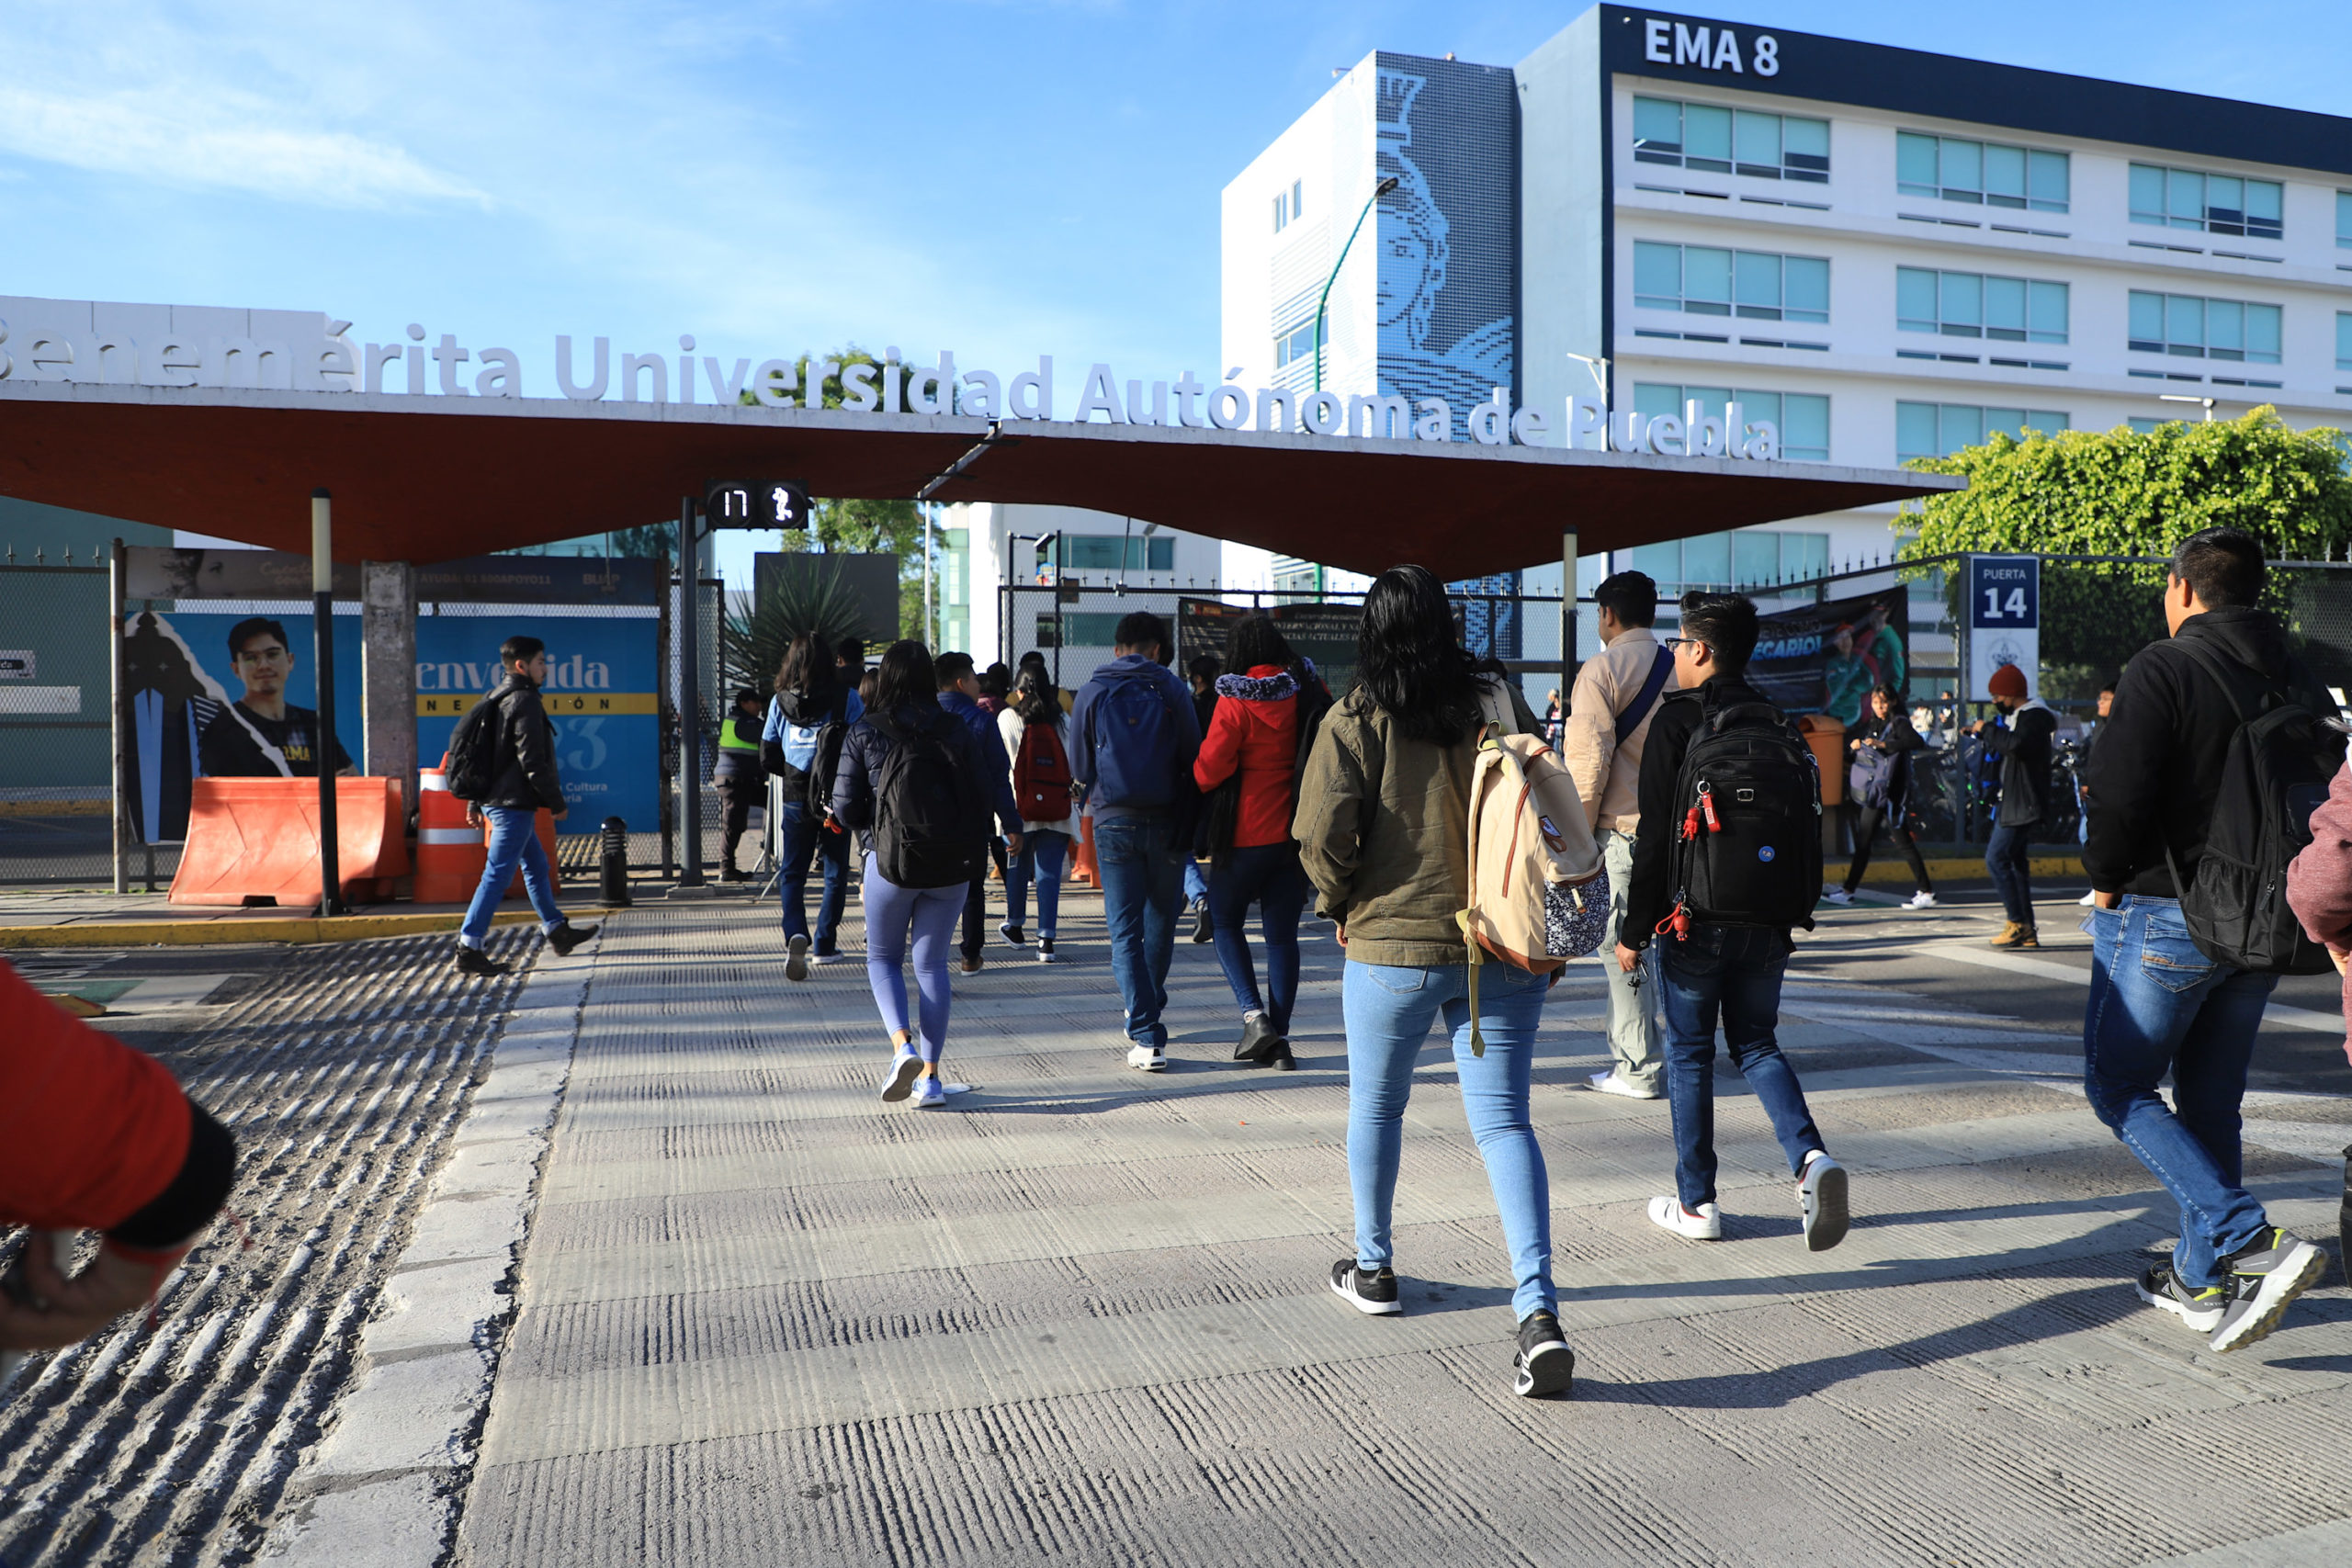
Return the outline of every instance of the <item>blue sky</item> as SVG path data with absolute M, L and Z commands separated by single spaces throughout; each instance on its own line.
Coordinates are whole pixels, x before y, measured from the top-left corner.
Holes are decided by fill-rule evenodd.
M 552 394 L 551 340 L 560 332 L 650 351 L 692 332 L 703 352 L 764 358 L 854 342 L 996 366 L 1044 352 L 1141 375 L 1216 374 L 1218 201 L 1222 186 L 1348 65 L 1374 47 L 1511 64 L 1577 14 L 1577 5 L 1191 0 L 1148 6 L 1105 0 L 890 0 L 675 4 L 239 0 L 209 5 L 107 0 L 9 0 L 0 10 L 0 293 L 325 310 L 389 342 L 408 321 L 522 351 L 530 393 Z M 1710 13 L 1736 22 L 1814 31 L 2340 113 L 2352 111 L 2352 37 L 2340 1 L 2280 6 L 1788 3 Z

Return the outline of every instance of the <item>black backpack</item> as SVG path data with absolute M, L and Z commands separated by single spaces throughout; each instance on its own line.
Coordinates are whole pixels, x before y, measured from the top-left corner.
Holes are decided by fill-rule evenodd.
M 868 721 L 894 744 L 880 768 L 871 842 L 877 871 L 890 883 L 901 888 L 938 888 L 969 883 L 980 875 L 987 863 L 988 805 L 958 747 L 955 728 L 962 721 L 944 711 L 913 728 L 905 728 L 884 716 L 868 714 Z
M 454 798 L 476 802 L 486 797 L 497 780 L 499 739 L 503 731 L 503 705 L 495 694 L 480 699 L 460 717 L 451 736 L 444 763 L 446 786 Z
M 820 822 L 831 812 L 834 788 L 841 755 L 849 728 L 845 720 L 848 694 L 845 691 L 837 694 L 832 716 L 818 728 L 811 764 L 805 775 L 806 808 L 811 818 Z
M 1683 814 L 1678 831 L 1676 907 L 1696 923 L 1782 929 L 1802 925 L 1809 930 L 1822 884 L 1821 808 L 1818 761 L 1800 732 L 1776 707 L 1758 699 L 1739 699 L 1717 706 L 1702 696 L 1702 717 L 1682 763 L 1674 796 Z
M 2186 926 L 2198 949 L 2219 963 L 2254 973 L 2314 976 L 2333 967 L 2324 946 L 2308 939 L 2287 900 L 2288 865 L 2312 840 L 2310 819 L 2345 761 L 2346 740 L 2339 728 L 2254 671 L 2189 637 L 2174 643 L 2217 680 L 2240 723 L 2231 738 L 2204 848 L 2192 879 L 2185 885 L 2166 846 Z M 2252 717 L 2237 689 L 2248 676 L 2262 682 L 2262 692 Z

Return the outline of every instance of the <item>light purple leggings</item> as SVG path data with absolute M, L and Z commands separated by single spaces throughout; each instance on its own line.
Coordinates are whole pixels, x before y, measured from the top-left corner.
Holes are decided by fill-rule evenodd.
M 864 871 L 863 897 L 869 983 L 886 1030 L 894 1034 L 909 1026 L 904 966 L 911 930 L 915 974 L 920 995 L 919 1052 L 925 1062 L 936 1066 L 944 1049 L 951 1003 L 949 959 L 956 953 L 956 928 L 968 891 L 967 883 L 929 889 L 900 888 L 881 875 L 868 853 Z

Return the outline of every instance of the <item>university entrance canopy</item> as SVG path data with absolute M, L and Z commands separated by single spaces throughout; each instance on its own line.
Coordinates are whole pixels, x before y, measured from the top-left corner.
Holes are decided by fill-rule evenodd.
M 1091 508 L 1367 573 L 1412 559 L 1450 581 L 1559 559 L 1565 530 L 1586 554 L 1887 502 L 1962 486 L 1957 478 L 1801 462 L 1200 428 L 775 408 L 107 384 L 0 378 L 0 494 L 296 552 L 309 549 L 312 490 L 333 491 L 336 558 L 427 563 L 676 518 L 680 500 L 722 479 L 796 479 L 819 497 L 910 498 L 968 460 L 931 494 L 940 501 L 1025 502 Z

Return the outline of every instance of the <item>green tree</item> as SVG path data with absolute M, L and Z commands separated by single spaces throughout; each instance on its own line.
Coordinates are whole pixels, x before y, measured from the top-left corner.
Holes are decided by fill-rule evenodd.
M 746 613 L 728 615 L 721 656 L 722 682 L 729 690 L 745 687 L 769 691 L 793 638 L 804 632 L 813 633 L 830 646 L 836 647 L 862 625 L 864 605 L 854 590 L 842 579 L 837 567 L 828 571 L 820 558 L 807 574 L 786 574 Z
M 899 558 L 899 636 L 922 636 L 924 536 L 921 508 L 911 500 L 812 498 L 812 525 L 807 532 L 783 534 L 782 547 L 786 552 L 815 550 L 896 553 Z M 868 351 L 852 345 L 809 360 L 803 369 L 824 359 L 835 362 L 843 368 L 855 364 L 880 365 L 881 361 Z M 823 408 L 840 408 L 844 400 L 839 370 L 824 378 L 818 389 Z M 755 400 L 748 389 L 742 396 L 745 402 Z
M 2107 432 L 2029 433 L 2022 441 L 2003 434 L 1944 457 L 1913 459 L 1914 470 L 1966 476 L 1970 488 L 1914 502 L 1897 526 L 1918 528 L 1904 558 L 1970 552 L 2165 556 L 2183 539 L 2204 527 L 2233 525 L 2256 536 L 2273 558 L 2324 558 L 2352 538 L 2352 476 L 2347 476 L 2343 438 L 2334 430 L 2292 431 L 2267 405 L 2233 421 L 2172 422 L 2143 434 L 2122 425 Z M 2162 564 L 2053 562 L 2045 564 L 2041 584 L 2041 656 L 2046 672 L 2071 666 L 2060 685 L 2096 682 L 2095 671 L 2114 672 L 2138 649 L 2165 635 L 2160 603 Z M 2274 605 L 2294 624 L 2291 585 L 2273 581 Z M 1959 574 L 1953 573 L 1947 592 L 1959 592 Z

